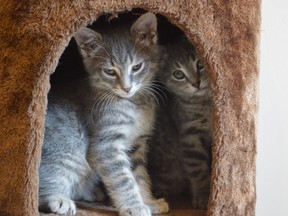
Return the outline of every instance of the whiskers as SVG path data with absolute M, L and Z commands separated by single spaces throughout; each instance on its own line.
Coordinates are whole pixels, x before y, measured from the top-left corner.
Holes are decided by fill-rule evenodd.
M 167 100 L 167 96 L 164 91 L 162 86 L 152 81 L 142 85 L 142 88 L 139 89 L 139 94 L 143 95 L 145 97 L 153 98 L 159 106 L 160 105 L 161 105 L 160 101 L 164 104 Z
M 101 94 L 97 94 L 97 95 L 94 99 L 93 105 L 91 109 L 91 114 L 90 112 L 92 123 L 94 122 L 94 113 L 97 113 L 99 118 L 101 114 L 106 112 L 110 110 L 110 104 L 113 103 L 113 102 L 116 97 L 116 95 L 110 90 L 106 90 L 100 95 Z

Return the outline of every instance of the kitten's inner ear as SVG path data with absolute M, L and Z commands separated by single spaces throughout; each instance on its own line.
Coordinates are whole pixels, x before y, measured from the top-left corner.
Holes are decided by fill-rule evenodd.
M 133 36 L 137 42 L 143 43 L 146 45 L 156 44 L 157 40 L 157 20 L 156 16 L 152 13 L 151 12 L 147 12 L 139 17 L 132 26 L 131 28 L 131 32 Z
M 87 56 L 93 55 L 96 52 L 101 48 L 102 38 L 100 34 L 86 27 L 84 27 L 74 35 L 76 42 L 80 48 L 81 50 L 82 55 Z

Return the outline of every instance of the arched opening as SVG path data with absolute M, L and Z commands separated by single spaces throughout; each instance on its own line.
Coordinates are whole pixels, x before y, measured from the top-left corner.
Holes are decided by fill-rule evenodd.
M 207 181 L 210 183 L 205 185 L 205 193 L 210 191 L 211 150 L 212 138 L 212 133 L 204 130 L 207 119 L 210 121 L 210 115 L 204 118 L 197 113 L 190 121 L 199 121 L 199 124 L 179 129 L 188 121 L 178 122 L 178 127 L 165 128 L 167 131 L 160 134 L 167 119 L 161 119 L 158 115 L 164 111 L 169 106 L 174 106 L 177 111 L 182 100 L 186 103 L 191 101 L 191 107 L 197 106 L 198 101 L 193 101 L 190 96 L 186 98 L 174 94 L 169 85 L 165 81 L 171 84 L 171 77 L 173 77 L 174 84 L 187 86 L 184 82 L 179 82 L 184 79 L 195 87 L 191 89 L 200 89 L 201 84 L 199 78 L 204 63 L 201 64 L 197 70 L 199 60 L 203 62 L 202 58 L 197 55 L 197 50 L 189 41 L 184 34 L 179 28 L 172 24 L 163 15 L 157 15 L 157 26 L 158 42 L 160 46 L 159 54 L 159 67 L 162 71 L 167 70 L 166 74 L 171 73 L 168 78 L 166 76 L 155 77 L 154 84 L 153 93 L 158 103 L 155 118 L 156 123 L 152 133 L 148 140 L 149 151 L 155 151 L 154 153 L 148 152 L 147 164 L 148 172 L 152 179 L 152 188 L 154 195 L 158 198 L 166 197 L 173 212 L 180 212 L 182 215 L 201 214 L 205 211 L 195 211 L 195 209 L 206 209 L 208 203 L 209 193 L 205 195 L 205 204 L 201 203 L 201 206 L 192 206 L 193 199 L 197 199 L 191 194 L 192 189 L 191 180 L 188 175 L 198 175 L 202 171 L 192 169 L 190 174 L 188 170 L 184 170 L 184 166 L 197 166 L 200 160 L 209 168 L 205 170 L 205 176 L 198 176 L 203 181 Z M 74 90 L 81 81 L 85 82 L 90 77 L 86 70 L 77 43 L 73 37 L 69 44 L 62 54 L 55 72 L 51 76 L 51 90 L 48 99 L 48 115 L 49 113 L 49 98 L 58 97 L 57 92 L 65 91 L 72 96 L 78 93 Z M 128 22 L 132 23 L 142 14 L 147 12 L 141 9 L 135 9 L 130 12 L 121 13 L 116 16 L 109 14 L 102 15 L 89 27 L 93 29 L 112 29 L 116 26 L 124 22 Z M 175 189 L 173 194 L 158 193 L 160 189 L 154 186 L 154 182 L 156 182 L 160 172 L 163 172 L 163 176 L 168 173 L 165 160 L 172 170 L 174 164 L 181 163 L 171 173 L 178 171 L 180 167 L 184 172 L 179 172 L 173 177 L 167 180 L 170 187 L 174 180 L 178 181 L 177 175 L 183 175 Z M 183 141 L 182 136 L 186 136 L 184 140 L 191 139 L 191 145 L 199 141 L 204 142 L 200 145 L 209 145 L 208 151 L 203 152 L 199 152 L 199 148 L 193 152 L 192 149 L 196 146 L 191 146 L 183 151 L 175 152 L 174 158 L 170 150 L 165 152 L 160 158 L 161 149 L 153 148 L 154 145 L 165 147 L 165 143 L 161 142 L 171 142 L 175 146 L 166 146 L 167 148 L 179 149 Z M 105 199 L 104 203 L 95 202 L 77 203 L 81 206 L 87 208 L 91 211 L 99 211 L 92 207 L 102 209 L 112 205 L 111 199 Z M 173 54 L 176 60 L 172 64 L 179 68 L 169 71 L 169 67 L 163 65 L 169 61 L 173 61 Z M 193 64 L 196 68 L 197 82 L 193 76 L 189 74 L 189 70 Z M 67 120 L 64 125 L 60 115 L 55 119 L 66 128 Z M 158 161 L 165 161 L 157 167 L 153 165 Z M 166 138 L 154 141 L 158 135 Z M 177 136 L 171 135 L 168 131 L 176 132 Z M 182 158 L 185 158 L 187 164 L 183 164 Z M 168 123 L 176 124 L 175 119 Z M 210 107 L 210 103 L 206 102 L 205 106 Z M 203 100 L 199 106 L 204 107 Z M 194 138 L 192 137 L 197 134 L 201 136 Z M 182 41 L 184 38 L 184 43 L 179 43 L 176 41 Z M 186 107 L 182 107 L 182 112 L 185 111 Z M 179 47 L 179 51 L 172 50 Z M 186 120 L 189 120 L 189 116 L 185 116 Z M 191 158 L 199 159 L 190 161 Z M 105 106 L 109 106 L 109 100 Z M 185 146 L 190 143 L 184 142 Z M 183 56 L 178 55 L 184 52 Z M 179 115 L 174 117 L 179 119 Z M 61 158 L 59 166 L 62 160 L 65 159 Z M 53 124 L 59 124 L 54 121 Z M 210 129 L 211 123 L 208 124 Z M 118 54 L 123 56 L 123 53 Z M 168 61 L 169 54 L 171 55 Z M 180 61 L 183 57 L 183 62 Z M 167 117 L 170 114 L 166 113 Z M 71 126 L 68 123 L 67 127 Z M 64 168 L 69 170 L 69 167 Z M 179 192 L 176 188 L 179 187 Z M 191 115 L 193 115 L 193 109 Z

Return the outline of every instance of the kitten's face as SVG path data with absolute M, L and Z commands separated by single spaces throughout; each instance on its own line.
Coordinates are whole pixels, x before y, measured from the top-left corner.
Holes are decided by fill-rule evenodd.
M 195 96 L 201 96 L 207 94 L 209 90 L 209 85 L 208 74 L 198 56 L 197 56 L 193 47 L 187 47 L 187 43 L 185 47 L 180 46 L 173 49 L 180 49 L 177 51 L 169 50 L 168 55 L 165 61 L 164 71 L 162 70 L 161 78 L 164 83 L 169 90 L 175 94 L 179 96 L 188 98 Z M 187 49 L 192 49 L 188 51 Z
M 157 21 L 155 15 L 151 13 L 146 13 L 136 20 L 129 31 L 112 32 L 102 35 L 87 28 L 83 29 L 75 35 L 75 39 L 80 47 L 85 66 L 90 76 L 90 82 L 93 87 L 115 94 L 123 98 L 129 98 L 136 94 L 141 89 L 148 85 L 154 75 L 154 68 L 157 61 L 157 46 L 156 42 L 157 38 L 156 34 L 157 28 Z

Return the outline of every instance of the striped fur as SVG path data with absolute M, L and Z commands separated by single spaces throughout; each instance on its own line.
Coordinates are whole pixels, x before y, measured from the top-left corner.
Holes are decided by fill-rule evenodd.
M 174 43 L 168 44 L 165 49 L 166 56 L 164 60 L 159 79 L 170 92 L 167 102 L 158 112 L 157 126 L 154 137 L 151 142 L 150 164 L 153 186 L 156 194 L 169 197 L 190 192 L 193 207 L 202 209 L 206 208 L 209 196 L 210 185 L 211 149 L 212 138 L 211 125 L 211 113 L 210 115 L 211 104 L 208 75 L 205 69 L 201 63 L 196 64 L 199 60 L 194 47 L 184 38 L 178 38 Z
M 147 150 L 146 143 L 153 129 L 155 110 L 155 101 L 151 86 L 157 67 L 158 56 L 157 35 L 157 21 L 155 15 L 151 13 L 145 13 L 136 20 L 130 29 L 123 24 L 100 33 L 87 28 L 81 30 L 74 36 L 82 55 L 84 64 L 89 76 L 87 85 L 82 82 L 79 87 L 77 100 L 73 99 L 61 103 L 50 100 L 46 119 L 45 139 L 40 170 L 40 197 L 39 201 L 41 209 L 59 213 L 70 213 L 75 214 L 75 205 L 73 200 L 86 200 L 90 201 L 103 198 L 103 194 L 97 186 L 102 180 L 114 204 L 121 216 L 149 216 L 153 213 L 167 212 L 169 208 L 164 199 L 157 200 L 152 196 L 150 188 L 150 179 L 146 170 L 146 158 Z M 76 101 L 73 105 L 72 101 Z

